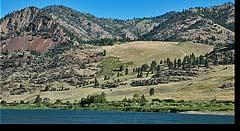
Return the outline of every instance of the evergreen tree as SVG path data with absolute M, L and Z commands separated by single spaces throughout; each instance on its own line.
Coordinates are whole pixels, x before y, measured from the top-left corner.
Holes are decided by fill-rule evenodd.
M 199 64 L 202 64 L 200 65 L 204 64 L 204 60 L 205 62 L 204 57 L 205 56 L 200 55 L 199 58 Z
M 104 75 L 104 80 L 107 80 L 108 79 L 107 75 Z
M 185 70 L 186 68 L 186 57 L 184 57 L 182 64 L 182 70 Z
M 155 88 L 151 88 L 149 92 L 150 97 L 151 96 L 155 94 L 154 89 Z
M 169 64 L 170 60 L 168 57 L 166 63 Z
M 48 85 L 46 85 L 44 91 L 49 91 L 50 90 L 50 86 Z
M 156 61 L 152 61 L 152 62 L 150 66 L 150 71 L 154 71 L 155 67 L 156 69 L 157 62 Z
M 96 77 L 95 76 L 94 85 L 95 88 L 99 86 L 99 83 Z
M 123 98 L 122 102 L 128 102 L 127 98 L 125 96 L 124 99 Z
M 182 59 L 178 59 L 178 63 L 177 61 L 178 65 L 178 69 L 182 68 L 181 67 L 181 63 L 182 65 L 181 60 Z
M 138 74 L 139 73 L 140 73 L 141 70 L 139 66 L 137 69 Z
M 137 74 L 137 78 L 143 77 L 143 72 L 142 71 Z
M 35 99 L 34 103 L 40 104 L 42 100 L 42 98 L 40 98 L 40 95 L 37 95 L 36 99 Z
M 218 65 L 218 62 L 217 55 L 215 55 L 213 64 L 216 65 Z
M 197 65 L 196 62 L 196 58 L 194 57 L 192 59 L 192 63 L 194 69 Z
M 146 63 L 141 66 L 141 71 L 145 71 L 144 72 L 148 70 L 149 67 Z
M 120 77 L 120 73 L 118 71 L 117 76 L 118 77 Z
M 120 67 L 120 71 L 123 71 L 124 70 L 124 66 L 122 64 Z
M 173 69 L 173 64 L 170 60 L 168 63 L 168 67 L 169 69 Z
M 3 106 L 7 104 L 8 103 L 4 100 L 1 100 L 1 105 L 3 105 Z
M 125 75 L 128 75 L 128 67 L 126 67 L 125 71 Z
M 160 60 L 160 64 L 163 64 L 163 60 Z
M 99 99 L 99 103 L 105 103 L 107 101 L 106 96 L 106 95 L 103 91 L 99 97 L 101 97 Z
M 186 59 L 187 61 L 186 68 L 190 69 L 191 67 L 191 60 L 189 56 L 187 54 Z
M 173 67 L 176 71 L 177 67 L 177 60 L 175 58 L 174 61 Z
M 103 56 L 106 56 L 106 50 L 103 51 Z
M 143 94 L 140 99 L 140 103 L 144 103 L 148 101 L 147 100 Z
M 157 65 L 157 66 L 156 70 L 158 75 L 160 72 L 160 65 Z

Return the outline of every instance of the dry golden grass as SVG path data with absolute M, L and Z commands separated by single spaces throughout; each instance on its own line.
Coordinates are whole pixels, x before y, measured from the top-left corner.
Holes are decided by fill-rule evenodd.
M 86 97 L 88 94 L 92 94 L 104 92 L 107 94 L 107 99 L 115 101 L 121 100 L 125 97 L 132 98 L 133 94 L 144 94 L 149 101 L 154 98 L 165 99 L 188 100 L 210 100 L 214 99 L 223 100 L 234 100 L 234 89 L 223 89 L 217 88 L 224 84 L 230 83 L 234 83 L 234 65 L 227 65 L 228 69 L 222 70 L 227 66 L 220 66 L 222 65 L 215 67 L 207 73 L 205 75 L 204 73 L 193 79 L 188 81 L 157 85 L 153 86 L 133 87 L 129 85 L 124 85 L 117 88 L 112 89 L 88 88 L 77 88 L 64 83 L 64 87 L 70 88 L 70 90 L 58 92 L 36 92 L 32 94 L 27 94 L 11 96 L 5 97 L 4 100 L 11 101 L 20 101 L 22 100 L 27 101 L 35 99 L 38 94 L 43 98 L 47 97 L 51 99 L 51 101 L 55 101 L 59 99 L 63 101 L 79 101 L 82 97 Z M 136 42 L 132 42 L 125 44 L 110 46 L 97 47 L 97 50 L 101 50 L 105 49 L 107 52 L 107 56 L 113 56 L 118 57 L 124 62 L 134 62 L 133 66 L 139 66 L 140 64 L 149 63 L 153 60 L 157 60 L 158 63 L 160 59 L 166 59 L 168 56 L 170 59 L 182 57 L 193 52 L 197 55 L 205 54 L 213 49 L 214 47 L 200 44 L 186 43 L 169 42 L 145 41 L 138 41 Z M 133 75 L 129 74 L 128 76 L 122 76 L 118 78 L 129 83 L 132 81 Z M 149 92 L 150 88 L 155 88 L 155 96 L 149 96 Z M 98 81 L 102 82 L 102 78 Z
M 223 89 L 217 88 L 224 84 L 230 83 L 234 83 L 234 65 L 230 65 L 222 66 L 220 65 L 211 70 L 206 74 L 203 73 L 191 80 L 187 81 L 173 83 L 156 85 L 152 86 L 132 87 L 128 85 L 121 86 L 117 88 L 112 89 L 112 92 L 110 89 L 90 88 L 77 88 L 71 87 L 72 89 L 67 91 L 57 92 L 40 92 L 32 94 L 27 94 L 11 96 L 4 98 L 5 100 L 10 101 L 19 101 L 23 100 L 26 101 L 35 99 L 36 95 L 39 94 L 43 98 L 47 97 L 51 99 L 51 101 L 55 101 L 60 98 L 62 101 L 70 101 L 74 102 L 75 100 L 79 101 L 82 97 L 86 97 L 89 94 L 94 94 L 104 92 L 107 94 L 107 99 L 111 101 L 118 101 L 123 99 L 124 97 L 131 98 L 133 97 L 133 94 L 144 94 L 148 100 L 155 98 L 164 99 L 187 100 L 210 100 L 214 99 L 221 100 L 230 100 L 234 101 L 234 89 Z M 155 88 L 155 96 L 149 96 L 149 92 L 150 88 Z M 228 67 L 226 71 L 222 69 Z M 132 82 L 129 79 L 128 82 Z M 189 83 L 193 83 L 190 86 Z M 63 85 L 66 86 L 68 85 Z
M 197 55 L 203 55 L 211 51 L 214 48 L 211 46 L 201 44 L 189 43 L 168 42 L 150 41 L 135 41 L 137 42 L 132 42 L 124 44 L 117 45 L 111 46 L 106 46 L 100 47 L 98 48 L 102 50 L 105 49 L 107 53 L 107 56 L 110 56 L 119 57 L 121 61 L 126 62 L 130 62 L 132 61 L 134 63 L 133 66 L 138 66 L 145 63 L 149 63 L 153 60 L 155 60 L 159 62 L 161 59 L 167 59 L 168 57 L 171 59 L 177 58 L 181 58 L 192 53 L 193 52 Z

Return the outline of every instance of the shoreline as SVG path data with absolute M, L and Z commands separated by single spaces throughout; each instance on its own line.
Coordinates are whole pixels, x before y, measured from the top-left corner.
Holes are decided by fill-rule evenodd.
M 235 112 L 233 111 L 223 112 L 225 111 L 183 111 L 181 112 L 157 112 L 160 113 L 168 113 L 173 114 L 171 113 L 182 114 L 197 115 L 214 115 L 229 116 L 235 116 Z M 65 110 L 74 111 L 72 110 L 77 111 L 82 111 L 86 110 L 91 111 L 104 111 L 119 112 L 144 112 L 148 113 L 146 112 L 152 112 L 150 111 L 126 111 L 114 110 L 116 111 L 112 110 L 99 110 L 83 109 L 68 109 L 52 108 L 34 108 L 30 109 L 26 108 L 3 108 L 5 109 L 0 108 L 0 110 Z
M 230 112 L 225 112 L 221 111 L 217 112 L 218 111 L 211 111 L 213 112 L 209 111 L 185 111 L 181 112 L 176 112 L 179 114 L 197 114 L 212 115 L 218 115 L 231 116 L 235 116 L 235 115 L 234 111 Z

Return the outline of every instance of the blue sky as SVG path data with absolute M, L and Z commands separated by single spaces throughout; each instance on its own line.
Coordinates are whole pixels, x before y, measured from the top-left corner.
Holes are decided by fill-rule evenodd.
M 215 5 L 219 5 L 226 2 L 230 2 L 234 3 L 234 0 L 1 0 L 1 18 L 8 13 L 13 11 L 22 9 L 28 6 L 35 6 L 41 8 L 50 5 L 64 5 L 84 13 L 89 13 L 94 15 L 98 17 L 111 18 L 126 19 L 147 17 L 156 16 L 163 14 L 170 11 L 182 11 L 183 9 L 187 9 L 191 7 L 207 7 Z

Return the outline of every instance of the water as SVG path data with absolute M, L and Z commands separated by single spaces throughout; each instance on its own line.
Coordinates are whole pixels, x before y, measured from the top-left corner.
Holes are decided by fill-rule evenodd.
M 66 110 L 0 110 L 0 123 L 5 124 L 234 124 L 234 116 L 211 115 L 195 114 L 184 114 L 168 113 L 146 112 L 124 112 L 102 111 Z

